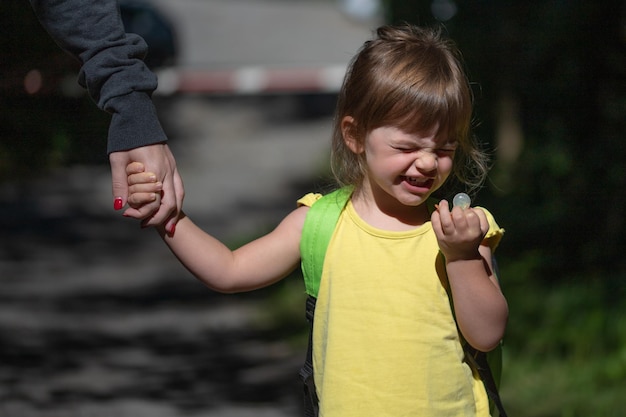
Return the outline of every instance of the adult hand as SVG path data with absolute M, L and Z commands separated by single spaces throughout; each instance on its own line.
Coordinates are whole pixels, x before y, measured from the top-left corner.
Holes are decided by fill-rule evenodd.
M 125 216 L 142 219 L 142 226 L 152 226 L 164 224 L 167 231 L 171 234 L 175 231 L 175 224 L 182 207 L 184 196 L 184 186 L 176 166 L 176 162 L 167 144 L 161 143 L 137 148 L 126 151 L 114 152 L 109 155 L 112 175 L 112 183 L 114 203 L 114 209 L 119 210 L 126 206 L 128 195 L 128 184 L 126 168 L 130 162 L 141 162 L 147 171 L 155 173 L 157 178 L 163 185 L 163 191 L 153 203 L 137 208 L 130 207 L 124 212 Z

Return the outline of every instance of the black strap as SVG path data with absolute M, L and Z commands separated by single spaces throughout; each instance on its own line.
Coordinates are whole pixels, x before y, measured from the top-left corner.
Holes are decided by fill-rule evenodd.
M 307 352 L 305 361 L 299 373 L 301 379 L 303 384 L 304 394 L 304 417 L 317 417 L 319 413 L 319 404 L 314 380 L 312 356 L 312 347 L 313 321 L 316 302 L 316 298 L 308 295 L 306 302 L 306 317 L 310 327 L 309 334 Z
M 488 396 L 498 410 L 499 414 L 499 417 L 507 417 L 507 414 L 501 401 L 496 383 L 487 360 L 487 357 L 485 353 L 477 350 L 467 343 L 464 343 L 464 349 L 466 358 L 470 364 L 478 373 L 485 387 Z
M 459 329 L 459 333 L 463 346 L 466 360 L 475 371 L 479 374 L 489 398 L 498 411 L 498 417 L 508 417 L 505 410 L 499 394 L 498 387 L 493 376 L 491 368 L 487 359 L 487 354 L 474 348 L 464 340 Z M 495 256 L 492 255 L 492 264 L 494 273 L 498 278 L 500 275 L 498 265 Z M 449 299 L 453 315 L 455 315 L 452 294 L 448 285 L 446 289 Z M 442 258 L 445 261 L 444 255 L 440 253 Z

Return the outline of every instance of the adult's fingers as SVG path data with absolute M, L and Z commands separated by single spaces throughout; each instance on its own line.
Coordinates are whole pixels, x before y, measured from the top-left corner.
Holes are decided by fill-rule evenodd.
M 128 187 L 126 170 L 126 166 L 129 162 L 127 152 L 114 152 L 109 155 L 109 159 L 111 168 L 112 182 L 113 205 L 115 210 L 120 210 L 126 205 L 128 194 Z
M 137 149 L 149 148 L 145 147 L 132 150 L 115 152 L 109 155 L 109 159 L 111 167 L 114 202 L 114 207 L 117 211 L 121 209 L 128 203 L 128 178 L 129 172 L 141 172 L 145 170 L 145 164 L 142 160 L 141 156 L 143 152 L 136 152 Z M 139 208 L 128 208 L 122 215 L 139 219 L 143 219 L 150 218 L 159 208 L 160 204 L 161 194 L 157 192 L 156 199 L 151 203 L 145 204 Z M 137 164 L 133 162 L 141 162 L 141 164 Z
M 154 226 L 163 224 L 167 221 L 169 224 L 172 218 L 177 218 L 182 208 L 182 204 L 184 196 L 184 190 L 182 181 L 176 167 L 176 162 L 169 148 L 166 144 L 158 144 L 132 150 L 134 160 L 141 161 L 145 166 L 146 171 L 154 172 L 163 185 L 163 190 L 160 196 L 159 205 L 150 217 L 144 219 L 143 226 Z
M 171 235 L 173 235 L 175 230 L 176 224 L 179 218 L 180 211 L 182 210 L 182 206 L 185 194 L 184 187 L 181 176 L 179 174 L 176 168 L 174 177 L 174 181 L 176 196 L 176 201 L 178 209 L 172 215 L 166 222 L 166 231 Z

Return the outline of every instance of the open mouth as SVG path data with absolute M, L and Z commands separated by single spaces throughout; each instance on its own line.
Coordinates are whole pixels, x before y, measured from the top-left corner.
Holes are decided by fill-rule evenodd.
M 430 188 L 433 182 L 433 179 L 427 178 L 422 178 L 406 177 L 405 175 L 404 180 L 410 185 L 416 187 L 425 187 Z

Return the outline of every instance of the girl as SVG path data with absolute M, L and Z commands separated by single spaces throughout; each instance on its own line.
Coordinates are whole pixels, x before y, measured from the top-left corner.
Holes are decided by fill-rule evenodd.
M 365 43 L 350 65 L 339 96 L 332 145 L 332 167 L 339 185 L 351 187 L 352 195 L 341 215 L 328 248 L 318 295 L 313 336 L 314 375 L 319 402 L 320 417 L 489 416 L 488 401 L 483 385 L 465 361 L 459 334 L 475 348 L 486 352 L 496 347 L 504 334 L 508 313 L 507 304 L 492 270 L 492 254 L 503 233 L 486 209 L 450 207 L 444 199 L 431 214 L 426 201 L 447 182 L 454 179 L 474 191 L 487 175 L 486 158 L 472 140 L 469 132 L 472 109 L 471 94 L 456 48 L 436 30 L 409 26 L 395 27 L 380 27 L 376 38 Z M 298 267 L 301 257 L 300 240 L 306 213 L 321 195 L 311 193 L 299 200 L 300 206 L 284 218 L 274 231 L 234 251 L 196 227 L 186 215 L 181 213 L 175 233 L 166 233 L 164 227 L 159 228 L 160 235 L 180 261 L 200 280 L 215 291 L 228 293 L 253 290 L 277 282 Z M 160 185 L 139 163 L 128 165 L 131 204 L 138 207 L 152 200 Z M 449 291 L 453 300 L 454 314 L 450 304 Z

